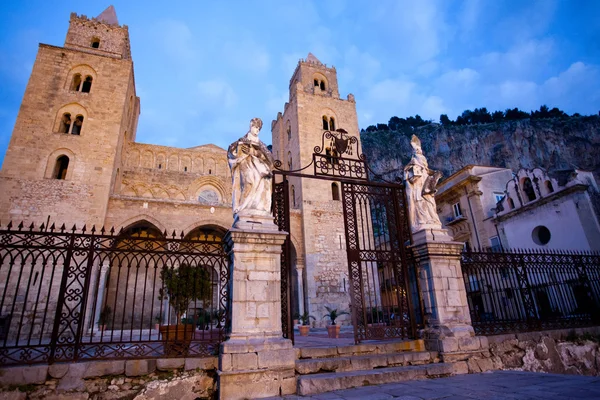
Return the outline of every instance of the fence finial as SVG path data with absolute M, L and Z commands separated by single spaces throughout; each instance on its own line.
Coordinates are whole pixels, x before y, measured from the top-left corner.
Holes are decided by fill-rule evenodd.
M 24 226 L 24 225 L 23 221 L 21 221 L 17 228 L 18 228 L 19 231 L 21 231 Z

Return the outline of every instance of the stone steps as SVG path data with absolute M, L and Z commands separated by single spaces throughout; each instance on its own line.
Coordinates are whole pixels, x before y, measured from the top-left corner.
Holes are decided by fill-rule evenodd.
M 344 346 L 303 347 L 297 349 L 298 353 L 298 358 L 302 360 L 307 359 L 314 359 L 366 355 L 385 354 L 405 352 L 417 352 L 425 350 L 424 341 L 420 339 L 397 342 L 388 342 L 372 343 Z
M 454 374 L 454 366 L 450 363 L 437 363 L 412 366 L 391 367 L 367 370 L 325 373 L 298 376 L 297 381 L 297 395 L 311 395 L 325 392 L 365 386 L 399 382 L 420 379 L 442 377 Z
M 436 352 L 420 351 L 415 352 L 397 352 L 386 354 L 371 354 L 341 357 L 318 358 L 304 359 L 297 360 L 295 364 L 296 372 L 301 375 L 314 374 L 325 372 L 340 372 L 366 370 L 371 370 L 377 368 L 381 368 L 398 366 L 419 365 L 434 363 L 439 361 L 438 356 Z

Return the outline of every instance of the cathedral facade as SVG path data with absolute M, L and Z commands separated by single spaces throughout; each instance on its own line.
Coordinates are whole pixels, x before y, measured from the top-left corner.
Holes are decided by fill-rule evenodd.
M 48 226 L 109 227 L 148 236 L 173 235 L 222 237 L 232 224 L 231 193 L 231 178 L 225 149 L 209 144 L 184 149 L 135 142 L 141 100 L 136 94 L 135 79 L 127 25 L 119 25 L 113 6 L 94 19 L 72 13 L 64 46 L 40 45 L 18 115 L 0 175 L 0 224 L 5 225 L 9 221 Z M 324 325 L 325 306 L 349 312 L 349 288 L 340 187 L 336 182 L 290 177 L 290 199 L 294 313 L 307 311 L 316 318 L 316 325 Z M 321 145 L 324 131 L 342 128 L 360 140 L 354 97 L 350 94 L 343 100 L 339 94 L 336 71 L 310 54 L 305 60 L 300 60 L 290 81 L 288 101 L 271 125 L 274 158 L 282 161 L 284 170 L 297 170 L 311 163 L 314 146 Z M 341 317 L 340 322 L 347 322 L 349 317 Z

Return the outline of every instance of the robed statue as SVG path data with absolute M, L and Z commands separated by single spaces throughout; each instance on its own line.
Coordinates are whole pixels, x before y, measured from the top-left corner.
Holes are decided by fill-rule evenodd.
M 230 145 L 228 149 L 228 160 L 232 177 L 232 206 L 235 221 L 241 215 L 266 216 L 270 215 L 271 211 L 273 156 L 264 143 L 259 140 L 258 136 L 262 126 L 262 119 L 255 118 L 250 121 L 250 129 L 245 136 Z
M 435 229 L 441 229 L 441 223 L 436 210 L 436 204 L 434 196 L 436 192 L 436 185 L 442 175 L 440 171 L 434 171 L 429 169 L 427 160 L 423 154 L 420 141 L 417 136 L 413 135 L 411 141 L 411 146 L 413 150 L 412 157 L 409 163 L 404 167 L 404 176 L 406 184 L 406 193 L 408 205 L 409 220 L 411 225 L 412 232 L 416 232 L 421 230 L 430 228 Z

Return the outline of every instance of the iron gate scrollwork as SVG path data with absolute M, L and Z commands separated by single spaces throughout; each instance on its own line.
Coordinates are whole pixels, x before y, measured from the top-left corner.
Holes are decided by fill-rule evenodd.
M 91 229 L 73 230 L 40 227 L 25 229 L 20 224 L 16 229 L 10 224 L 0 229 L 0 321 L 2 325 L 0 340 L 0 365 L 66 362 L 79 360 L 172 357 L 200 357 L 215 354 L 228 326 L 229 288 L 230 276 L 227 257 L 220 238 L 207 233 L 193 237 L 194 231 L 186 236 L 157 232 L 153 235 Z M 167 326 L 183 326 L 188 328 L 171 330 Z
M 360 153 L 359 141 L 342 129 L 324 132 L 320 145 L 315 146 L 311 161 L 308 165 L 296 170 L 283 170 L 281 161 L 276 160 L 274 174 L 280 181 L 274 180 L 273 207 L 276 223 L 281 231 L 291 232 L 288 177 L 326 180 L 341 184 L 341 193 L 350 289 L 350 304 L 356 344 L 368 339 L 414 338 L 422 311 L 416 269 L 407 247 L 411 242 L 403 183 L 383 181 L 369 169 L 364 155 Z M 289 236 L 282 249 L 281 270 L 281 288 L 282 324 L 284 336 L 293 339 L 292 302 L 296 300 L 291 296 L 292 284 L 291 247 Z M 312 165 L 313 173 L 306 173 Z M 375 178 L 381 182 L 374 182 L 371 178 Z

